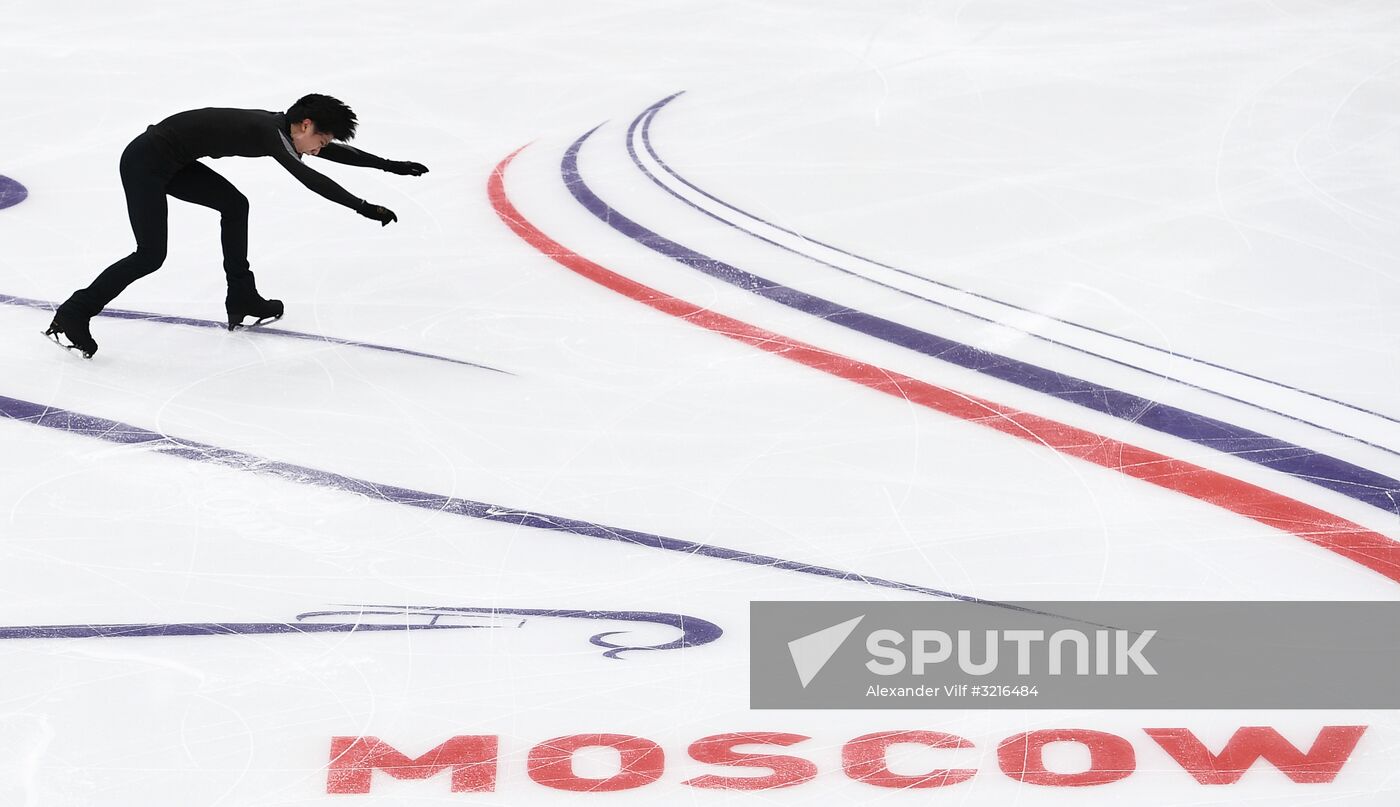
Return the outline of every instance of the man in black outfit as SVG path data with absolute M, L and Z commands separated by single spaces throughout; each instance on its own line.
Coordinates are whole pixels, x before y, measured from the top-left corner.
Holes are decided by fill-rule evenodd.
M 65 334 L 73 347 L 90 359 L 98 347 L 91 334 L 88 322 L 134 281 L 157 270 L 165 260 L 167 245 L 167 195 L 221 212 L 221 242 L 227 283 L 226 310 L 230 330 L 241 326 L 246 316 L 257 317 L 257 324 L 283 316 L 283 302 L 260 297 L 247 259 L 248 201 L 229 181 L 198 160 L 204 158 L 271 156 L 309 189 L 385 226 L 398 219 L 392 211 L 359 198 L 301 162 L 305 153 L 352 166 L 376 168 L 396 174 L 418 176 L 429 171 L 422 163 L 390 161 L 338 142 L 353 138 L 358 120 L 350 107 L 327 95 L 309 94 L 298 100 L 286 113 L 240 109 L 210 108 L 181 112 L 153 125 L 131 142 L 120 159 L 120 171 L 137 250 L 106 269 L 86 288 L 73 293 L 58 309 L 46 334 L 63 344 L 56 335 Z

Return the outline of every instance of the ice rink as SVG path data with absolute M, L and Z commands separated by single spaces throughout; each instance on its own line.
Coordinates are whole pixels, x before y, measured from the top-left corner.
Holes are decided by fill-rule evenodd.
M 1389 2 L 676 2 L 183 3 L 0 0 L 0 756 L 0 805 L 18 807 L 381 805 L 1393 805 L 1400 797 L 1400 714 L 1393 710 L 761 710 L 749 708 L 749 603 L 792 600 L 1397 600 L 1400 584 L 1400 8 Z M 288 316 L 255 332 L 224 330 L 217 214 L 172 201 L 168 260 L 91 323 L 101 350 L 88 362 L 43 340 L 53 307 L 133 248 L 116 161 L 130 139 L 173 112 L 212 105 L 281 110 L 309 91 L 343 98 L 361 117 L 356 147 L 432 168 L 416 179 L 307 158 L 307 164 L 401 219 L 385 229 L 306 190 L 271 159 L 205 160 L 251 200 L 251 269 Z M 1241 727 L 1271 727 L 1307 760 L 1293 768 L 1262 758 L 1229 783 L 1189 769 L 1145 729 L 1184 728 L 1217 754 Z M 1090 782 L 1076 776 L 1098 765 L 1081 741 L 1050 743 L 1038 780 L 997 750 L 1009 739 L 1072 730 L 1132 746 L 1131 766 Z M 912 735 L 886 749 L 884 780 L 859 776 L 850 740 L 895 732 L 939 732 L 966 742 L 936 748 Z M 1328 769 L 1327 727 L 1365 727 L 1353 749 Z

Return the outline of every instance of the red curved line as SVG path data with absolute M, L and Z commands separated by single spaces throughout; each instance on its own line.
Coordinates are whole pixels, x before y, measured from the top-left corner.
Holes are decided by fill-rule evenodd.
M 621 295 L 698 326 L 821 371 L 928 408 L 1002 432 L 1191 497 L 1296 536 L 1400 583 L 1400 543 L 1348 520 L 1286 496 L 1205 468 L 1085 430 L 909 377 L 766 330 L 656 290 L 606 268 L 568 249 L 542 232 L 519 212 L 505 193 L 504 172 L 524 147 L 502 159 L 488 181 L 488 196 L 498 216 L 524 241 L 570 270 Z

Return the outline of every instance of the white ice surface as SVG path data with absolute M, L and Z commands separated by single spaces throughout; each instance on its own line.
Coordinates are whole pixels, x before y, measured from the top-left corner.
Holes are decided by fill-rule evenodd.
M 109 319 L 93 320 L 100 353 L 85 363 L 42 342 L 48 312 L 0 304 L 0 394 L 255 456 L 389 485 L 711 544 L 991 599 L 1397 599 L 1396 582 L 1291 535 L 1161 488 L 828 376 L 648 309 L 573 274 L 514 235 L 493 212 L 485 187 L 495 164 L 528 143 L 505 179 L 512 201 L 551 238 L 613 270 L 716 311 L 898 372 L 1185 459 L 1296 498 L 1400 541 L 1397 517 L 1337 493 L 813 319 L 702 276 L 619 235 L 576 204 L 558 176 L 564 148 L 604 121 L 580 160 L 586 179 L 611 205 L 673 239 L 770 278 L 972 344 L 1277 436 L 1400 477 L 1400 11 L 1388 2 L 982 3 L 247 3 L 230 5 L 0 1 L 0 174 L 25 183 L 29 199 L 0 213 L 0 294 L 58 302 L 132 247 L 115 162 L 128 139 L 169 113 L 201 106 L 283 108 L 305 91 L 329 92 L 353 104 L 363 122 L 356 146 L 432 167 L 421 179 L 312 162 L 356 194 L 396 210 L 401 222 L 383 229 L 304 190 L 271 160 L 210 160 L 252 200 L 251 260 L 263 292 L 287 301 L 286 328 L 451 356 L 506 373 L 321 343 Z M 916 595 L 785 571 L 431 512 L 0 419 L 0 626 L 112 623 L 277 622 L 344 604 L 657 611 L 707 618 L 726 632 L 710 646 L 608 658 L 586 640 L 603 626 L 548 620 L 467 632 L 0 641 L 0 805 L 658 804 L 1395 804 L 1400 722 L 1393 711 L 767 712 L 748 709 L 749 601 L 909 599 Z M 650 104 L 682 89 L 651 130 L 660 154 L 699 187 L 766 220 L 859 255 L 1031 311 L 1008 327 L 973 321 L 803 260 L 716 223 L 657 189 L 626 158 L 625 125 Z M 1273 725 L 1303 748 L 1325 724 L 1370 727 L 1335 783 L 1298 786 L 1263 764 L 1225 788 L 1199 786 L 1140 731 L 1147 726 L 1188 726 L 1217 749 L 1238 725 Z M 375 735 L 414 755 L 460 734 L 499 734 L 502 754 L 496 793 L 450 794 L 446 775 L 417 783 L 377 777 L 372 796 L 325 793 L 330 737 Z M 1064 726 L 1120 733 L 1136 746 L 1138 771 L 1118 784 L 1064 791 L 1013 782 L 996 770 L 996 744 L 1014 733 Z M 662 744 L 668 759 L 662 780 L 632 792 L 578 795 L 537 785 L 524 774 L 528 749 L 547 738 L 584 733 L 637 734 Z M 214 213 L 172 202 L 167 265 L 123 294 L 115 307 L 217 320 L 223 293 Z M 694 789 L 682 781 L 717 769 L 687 759 L 686 745 L 703 736 L 743 730 L 803 733 L 819 778 L 797 788 L 751 793 Z M 907 756 L 906 768 L 978 767 L 974 780 L 933 792 L 881 790 L 841 774 L 840 744 L 868 732 L 920 728 L 960 733 L 976 748 Z M 1051 316 L 1320 394 L 1336 404 L 1099 338 L 1085 344 L 1245 399 L 1237 403 L 1033 340 L 1058 328 Z M 852 259 L 851 268 L 932 295 L 929 284 Z

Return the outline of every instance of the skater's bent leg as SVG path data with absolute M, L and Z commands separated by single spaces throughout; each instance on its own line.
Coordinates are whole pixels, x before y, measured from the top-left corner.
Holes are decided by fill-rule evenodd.
M 181 169 L 171 180 L 167 188 L 168 194 L 180 200 L 216 210 L 221 214 L 221 241 L 224 269 L 231 286 L 252 280 L 247 257 L 249 201 L 225 178 L 204 164 L 193 163 Z
M 128 147 L 121 160 L 121 173 L 131 225 L 136 242 L 136 250 L 107 268 L 86 288 L 74 293 L 63 307 L 72 313 L 87 317 L 94 316 L 134 281 L 157 270 L 164 262 L 167 249 L 168 227 L 163 167 L 154 156 L 144 153 L 139 138 Z
M 228 289 L 225 304 L 230 329 L 240 326 L 246 316 L 256 317 L 261 321 L 282 316 L 285 308 L 280 300 L 265 300 L 257 291 L 255 279 L 247 261 L 249 201 L 230 182 L 206 165 L 194 163 L 182 169 L 172 179 L 167 189 L 169 194 L 181 200 L 217 210 L 221 215 L 221 238 Z

